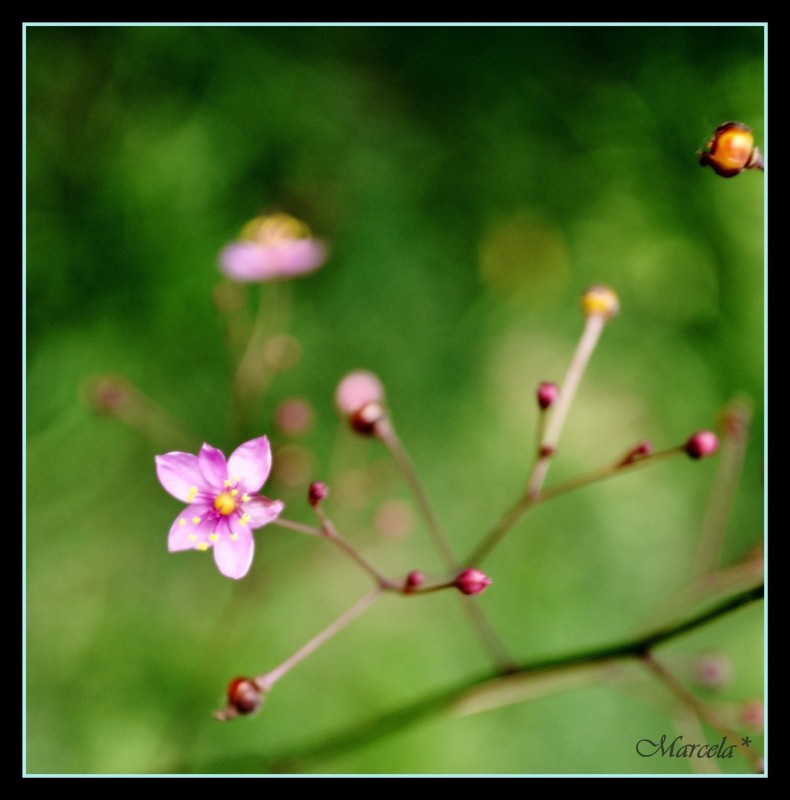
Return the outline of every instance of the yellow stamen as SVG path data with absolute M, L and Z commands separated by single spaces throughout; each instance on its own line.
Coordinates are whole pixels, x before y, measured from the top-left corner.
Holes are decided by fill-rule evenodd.
M 234 498 L 239 494 L 238 489 L 232 489 L 230 493 Z
M 197 545 L 197 549 L 201 551 L 206 551 L 208 548 L 208 544 L 204 541 L 202 542 L 201 542 Z
M 214 507 L 221 515 L 226 516 L 234 512 L 236 508 L 236 502 L 233 496 L 229 493 L 225 492 L 217 496 L 214 503 Z
M 198 524 L 200 523 L 200 517 L 198 516 L 194 516 L 192 519 L 193 524 L 197 525 Z
M 199 489 L 195 486 L 191 486 L 188 491 L 187 502 L 192 502 L 194 499 Z
M 231 541 L 235 541 L 239 539 L 238 534 L 234 533 L 232 533 L 229 538 L 230 538 Z
M 219 537 L 216 533 L 213 533 L 209 535 L 209 537 L 210 541 L 215 542 L 217 541 Z
M 233 482 L 228 479 L 226 479 L 223 484 L 225 488 L 227 488 L 231 486 Z
M 195 534 L 189 534 L 188 536 L 189 540 L 193 542 L 197 540 L 197 535 Z
M 180 518 L 178 522 L 179 526 L 183 526 L 186 524 L 186 520 L 182 518 Z
M 245 525 L 249 522 L 251 518 L 249 515 L 245 514 L 240 518 L 239 522 L 241 525 Z
M 250 496 L 245 492 L 242 496 L 242 502 L 245 503 L 250 501 Z

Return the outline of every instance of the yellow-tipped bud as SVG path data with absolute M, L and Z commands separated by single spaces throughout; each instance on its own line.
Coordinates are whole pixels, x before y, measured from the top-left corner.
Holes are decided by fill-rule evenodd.
M 600 316 L 607 320 L 616 315 L 619 311 L 619 300 L 617 294 L 611 289 L 605 286 L 596 285 L 589 288 L 582 297 L 582 308 L 583 312 L 586 317 L 595 316 Z
M 763 168 L 763 161 L 759 149 L 754 146 L 754 137 L 750 128 L 742 123 L 734 122 L 726 122 L 719 126 L 712 137 L 706 144 L 705 149 L 697 155 L 702 166 L 710 166 L 719 175 L 723 177 L 732 177 L 746 169 Z

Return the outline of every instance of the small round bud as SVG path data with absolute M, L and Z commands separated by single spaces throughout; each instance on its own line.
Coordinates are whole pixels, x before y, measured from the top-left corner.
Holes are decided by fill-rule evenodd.
M 741 718 L 744 724 L 751 729 L 760 730 L 764 728 L 764 704 L 762 700 L 758 699 L 747 701 L 741 708 Z
M 86 398 L 89 405 L 95 412 L 112 415 L 123 411 L 129 406 L 134 394 L 134 390 L 131 384 L 123 377 L 116 375 L 105 375 L 94 378 L 89 384 L 86 391 Z
M 543 382 L 539 384 L 536 394 L 538 404 L 540 409 L 544 410 L 550 407 L 557 399 L 559 395 L 559 388 L 555 382 Z
M 375 435 L 377 423 L 386 417 L 386 413 L 382 405 L 377 402 L 370 402 L 360 408 L 349 416 L 349 421 L 353 430 L 363 435 Z
M 310 484 L 308 495 L 308 502 L 312 507 L 316 507 L 329 493 L 329 488 L 324 482 L 317 481 Z
M 653 450 L 652 445 L 648 440 L 644 440 L 632 448 L 623 459 L 621 463 L 623 465 L 633 464 L 636 461 L 651 455 Z
M 732 665 L 730 659 L 722 653 L 709 653 L 698 657 L 694 665 L 694 679 L 699 686 L 712 690 L 719 690 L 725 687 L 730 683 L 732 676 Z
M 227 694 L 229 708 L 233 709 L 239 714 L 245 715 L 253 713 L 261 706 L 263 699 L 261 692 L 256 685 L 253 680 L 245 677 L 238 677 L 229 682 Z
M 456 587 L 465 595 L 476 595 L 482 593 L 492 582 L 490 578 L 481 571 L 473 568 L 469 568 L 460 573 L 456 578 L 455 583 Z
M 754 138 L 750 128 L 742 123 L 734 122 L 727 122 L 717 127 L 711 139 L 707 142 L 705 150 L 698 154 L 699 163 L 703 166 L 710 166 L 720 177 L 733 177 L 745 169 L 756 167 L 763 163 L 758 149 L 754 145 Z
M 583 312 L 586 317 L 595 316 L 600 316 L 607 320 L 616 315 L 619 311 L 619 300 L 617 294 L 611 289 L 605 286 L 599 285 L 594 285 L 587 290 L 582 298 L 582 308 Z
M 718 449 L 719 443 L 718 438 L 712 431 L 702 431 L 696 433 L 689 437 L 684 446 L 685 451 L 692 459 L 698 459 L 713 455 Z
M 408 594 L 413 593 L 418 587 L 424 583 L 425 579 L 425 574 L 418 570 L 413 570 L 406 577 L 403 588 L 403 593 Z
M 366 370 L 357 370 L 346 375 L 338 385 L 335 394 L 335 401 L 338 409 L 343 416 L 349 417 L 367 405 L 373 403 L 381 404 L 384 399 L 384 388 L 378 377 L 373 373 Z

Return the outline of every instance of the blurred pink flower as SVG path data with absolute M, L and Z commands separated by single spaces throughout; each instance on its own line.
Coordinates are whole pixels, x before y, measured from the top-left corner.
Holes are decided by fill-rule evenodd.
M 290 277 L 311 272 L 321 266 L 326 261 L 327 249 L 323 242 L 313 237 L 308 227 L 300 221 L 284 213 L 256 217 L 243 228 L 239 240 L 227 246 L 219 253 L 220 269 L 231 279 L 246 282 L 259 282 Z
M 269 440 L 264 436 L 249 441 L 236 448 L 227 461 L 221 451 L 207 444 L 203 445 L 197 456 L 188 453 L 174 452 L 156 457 L 157 475 L 162 486 L 175 498 L 189 504 L 178 516 L 169 531 L 168 548 L 170 552 L 192 549 L 204 551 L 213 546 L 215 562 L 223 575 L 236 579 L 242 578 L 249 571 L 254 551 L 253 530 L 272 522 L 284 509 L 282 501 L 270 499 L 258 494 L 270 472 L 272 460 Z

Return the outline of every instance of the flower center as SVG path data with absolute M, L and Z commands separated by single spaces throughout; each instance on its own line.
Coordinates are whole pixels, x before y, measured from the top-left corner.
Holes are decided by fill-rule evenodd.
M 266 216 L 260 216 L 247 223 L 241 233 L 241 238 L 252 241 L 263 246 L 288 244 L 296 239 L 305 239 L 310 237 L 310 229 L 302 222 L 284 213 L 277 213 Z
M 236 501 L 230 492 L 224 492 L 217 496 L 214 503 L 214 507 L 221 515 L 226 516 L 232 514 L 236 509 Z

